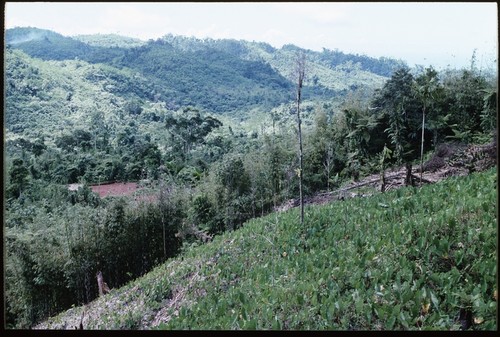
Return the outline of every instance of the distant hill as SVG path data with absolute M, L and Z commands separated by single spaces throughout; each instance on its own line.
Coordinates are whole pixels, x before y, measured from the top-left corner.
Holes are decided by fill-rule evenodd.
M 119 69 L 101 64 L 90 64 L 84 61 L 77 60 L 59 61 L 45 61 L 30 57 L 20 51 L 7 47 L 5 54 L 5 71 L 6 75 L 5 88 L 6 99 L 5 106 L 5 128 L 9 132 L 8 137 L 12 137 L 16 134 L 22 134 L 28 137 L 36 137 L 40 132 L 49 138 L 55 137 L 65 129 L 79 127 L 88 128 L 91 124 L 91 115 L 100 112 L 109 128 L 113 130 L 119 121 L 123 122 L 125 116 L 134 116 L 133 106 L 139 105 L 143 111 L 142 118 L 148 118 L 149 111 L 155 111 L 153 102 L 156 93 L 153 85 L 143 77 L 133 73 L 128 69 Z
M 175 107 L 193 105 L 211 112 L 229 114 L 240 113 L 256 108 L 267 110 L 294 99 L 294 82 L 291 74 L 297 52 L 305 52 L 308 62 L 308 76 L 303 95 L 304 99 L 327 100 L 338 99 L 350 91 L 360 88 L 374 89 L 380 86 L 403 62 L 385 58 L 378 59 L 328 50 L 316 52 L 289 45 L 276 49 L 265 43 L 226 39 L 220 40 L 191 38 L 171 35 L 155 40 L 144 41 L 116 35 L 86 35 L 69 37 L 47 30 L 32 28 L 15 28 L 6 30 L 5 40 L 8 47 L 21 50 L 30 56 L 47 61 L 80 60 L 93 64 L 103 64 L 120 69 L 129 69 L 140 74 L 155 88 L 156 99 Z
M 80 35 L 72 36 L 73 39 L 77 40 L 92 46 L 103 47 L 109 47 L 129 48 L 138 47 L 144 45 L 146 42 L 139 39 L 117 35 L 118 34 L 94 34 L 92 35 Z

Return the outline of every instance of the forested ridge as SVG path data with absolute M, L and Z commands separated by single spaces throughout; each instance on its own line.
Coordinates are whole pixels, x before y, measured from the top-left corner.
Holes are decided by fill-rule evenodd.
M 188 105 L 192 105 L 214 112 L 225 113 L 244 110 L 254 106 L 262 106 L 268 109 L 293 99 L 293 84 L 290 80 L 290 66 L 298 48 L 290 45 L 277 50 L 268 45 L 261 43 L 231 40 L 202 40 L 168 35 L 159 39 L 140 44 L 121 38 L 116 38 L 116 44 L 110 44 L 111 36 L 97 36 L 90 42 L 88 37 L 66 37 L 54 32 L 32 28 L 14 28 L 6 31 L 6 44 L 21 50 L 31 56 L 46 60 L 72 60 L 76 58 L 94 64 L 101 63 L 120 68 L 125 67 L 139 72 L 154 84 L 156 100 L 161 100 L 176 107 Z M 311 74 L 311 80 L 305 94 L 314 97 L 328 97 L 345 94 L 349 87 L 360 85 L 377 85 L 403 62 L 384 58 L 378 59 L 355 55 L 347 55 L 341 52 L 326 50 L 322 53 L 307 51 L 315 61 Z M 353 81 L 346 77 L 341 83 L 335 77 L 352 72 L 359 72 L 359 81 Z
M 418 185 L 418 169 L 425 160 L 429 169 L 435 154 L 448 147 L 463 147 L 469 144 L 496 144 L 497 76 L 477 68 L 473 54 L 470 68 L 437 71 L 431 67 L 410 69 L 402 61 L 347 54 L 337 51 L 312 52 L 289 44 L 280 49 L 258 42 L 185 38 L 171 35 L 145 42 L 111 35 L 69 37 L 37 28 L 17 28 L 6 31 L 5 68 L 5 257 L 6 327 L 26 328 L 72 306 L 87 304 L 98 296 L 96 273 L 101 270 L 111 288 L 117 288 L 148 272 L 165 261 L 223 233 L 237 230 L 249 219 L 265 215 L 299 194 L 294 71 L 298 52 L 306 56 L 307 64 L 302 109 L 304 129 L 304 192 L 306 196 L 335 189 L 369 174 L 380 174 L 382 186 L 385 169 L 402 166 L 408 170 L 404 183 L 409 186 Z M 132 197 L 99 197 L 90 187 L 105 182 L 133 182 L 142 188 Z M 68 184 L 82 184 L 78 190 L 68 190 Z M 470 173 L 478 167 L 464 163 Z

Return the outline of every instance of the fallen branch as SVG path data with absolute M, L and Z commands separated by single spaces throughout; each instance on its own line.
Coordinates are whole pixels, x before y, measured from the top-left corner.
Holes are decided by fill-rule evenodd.
M 196 228 L 193 232 L 193 233 L 197 238 L 202 240 L 203 242 L 207 242 L 211 241 L 213 237 L 205 232 L 201 231 L 197 229 Z
M 412 174 L 412 179 L 414 179 L 414 181 L 419 181 L 420 183 L 420 179 L 423 183 L 426 183 L 428 184 L 435 183 L 433 182 L 422 177 L 423 178 L 419 177 L 418 177 Z
M 204 242 L 208 242 L 212 240 L 213 236 L 208 234 L 205 232 L 200 230 L 193 224 L 190 225 L 184 228 L 177 233 L 176 232 L 175 237 L 178 237 L 184 240 L 187 235 L 193 235 L 198 239 L 202 240 Z
M 372 179 L 368 181 L 362 182 L 351 186 L 336 190 L 337 191 L 330 192 L 330 194 L 337 194 L 361 187 L 372 184 L 380 183 L 380 177 L 378 177 Z M 390 175 L 385 176 L 385 180 L 388 181 L 386 180 L 397 178 L 401 176 L 402 174 L 403 173 L 399 172 L 398 173 Z

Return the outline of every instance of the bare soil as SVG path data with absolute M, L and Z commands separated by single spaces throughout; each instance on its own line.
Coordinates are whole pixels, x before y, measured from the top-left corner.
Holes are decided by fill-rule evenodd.
M 413 186 L 435 183 L 452 176 L 464 176 L 474 172 L 481 172 L 497 165 L 497 145 L 496 141 L 485 145 L 478 145 L 462 146 L 454 144 L 444 144 L 438 148 L 433 156 L 426 162 L 423 165 L 422 175 L 420 175 L 420 165 L 414 165 L 412 169 Z M 377 173 L 365 177 L 358 181 L 349 183 L 337 190 L 319 193 L 304 199 L 304 205 L 319 205 L 328 203 L 337 200 L 342 200 L 354 197 L 364 197 L 381 192 L 381 174 Z M 405 166 L 385 171 L 385 191 L 388 191 L 406 186 L 405 183 L 406 171 Z M 273 210 L 280 212 L 299 206 L 300 204 L 298 199 L 291 199 Z M 372 192 L 361 192 L 365 190 Z
M 138 184 L 134 182 L 127 182 L 129 183 L 121 182 L 105 184 L 98 185 L 94 185 L 90 186 L 93 192 L 98 194 L 102 198 L 110 196 L 129 196 L 134 194 L 138 189 Z

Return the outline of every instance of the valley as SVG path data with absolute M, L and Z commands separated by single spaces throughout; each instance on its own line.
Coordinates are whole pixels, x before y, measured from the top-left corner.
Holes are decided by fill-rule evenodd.
M 4 241 L 6 321 L 7 329 L 48 328 L 72 329 L 82 323 L 85 329 L 259 329 L 408 330 L 433 329 L 494 330 L 496 326 L 496 205 L 497 74 L 480 69 L 472 58 L 470 68 L 437 70 L 430 66 L 410 68 L 402 60 L 345 53 L 337 50 L 312 51 L 289 44 L 277 49 L 263 42 L 226 39 L 200 39 L 169 34 L 155 40 L 144 41 L 112 34 L 69 36 L 31 26 L 5 30 L 4 193 Z M 112 292 L 100 298 L 95 275 L 101 271 Z M 299 87 L 296 70 L 299 59 L 305 60 L 305 80 Z M 303 194 L 306 212 L 303 226 L 299 220 L 300 190 Z

